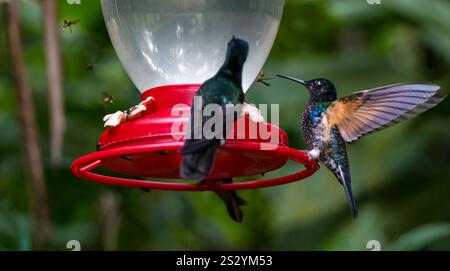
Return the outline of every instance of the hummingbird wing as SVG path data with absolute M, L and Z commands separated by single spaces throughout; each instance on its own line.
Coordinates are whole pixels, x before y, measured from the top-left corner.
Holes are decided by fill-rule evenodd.
M 364 135 L 378 131 L 413 117 L 433 107 L 441 101 L 447 96 L 438 85 L 426 84 L 396 84 L 357 92 L 345 97 L 338 99 L 330 104 L 326 112 L 327 124 L 331 127 L 335 125 L 339 128 L 341 135 L 346 142 L 352 142 Z
M 199 130 L 200 134 L 196 137 L 217 138 L 225 138 L 232 128 L 234 123 L 241 114 L 243 106 L 243 98 L 239 95 L 243 92 L 232 82 L 219 77 L 213 77 L 213 79 L 206 81 L 198 91 L 196 95 L 202 102 L 201 106 L 196 106 L 191 108 L 191 117 L 190 121 L 191 133 Z M 213 124 L 215 120 L 219 124 L 221 120 L 222 125 L 214 125 L 214 129 L 208 125 Z M 193 117 L 198 117 L 198 121 L 194 121 Z M 194 134 L 192 134 L 192 138 L 195 138 Z M 207 134 L 203 134 L 203 132 L 208 132 Z M 219 116 L 215 114 L 219 112 Z
M 194 104 L 191 108 L 191 114 L 189 124 L 190 139 L 186 139 L 181 151 L 183 158 L 180 168 L 180 176 L 186 179 L 194 179 L 203 180 L 209 175 L 212 170 L 217 148 L 223 143 L 221 139 L 225 139 L 230 129 L 232 129 L 235 121 L 241 113 L 240 111 L 232 111 L 229 116 L 226 103 L 228 98 L 233 98 L 223 94 L 220 92 L 233 93 L 232 88 L 236 86 L 228 80 L 224 81 L 219 78 L 214 77 L 203 84 L 196 94 L 196 97 L 201 99 L 201 106 L 194 100 Z M 220 109 L 216 112 L 209 112 L 208 107 L 209 105 L 211 110 Z M 242 92 L 238 89 L 237 93 Z M 221 120 L 222 126 L 219 120 Z

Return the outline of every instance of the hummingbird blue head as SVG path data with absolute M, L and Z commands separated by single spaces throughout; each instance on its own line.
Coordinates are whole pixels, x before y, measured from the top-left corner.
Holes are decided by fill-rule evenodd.
M 337 94 L 336 89 L 334 85 L 330 80 L 322 78 L 318 78 L 310 80 L 303 80 L 292 77 L 280 75 L 276 75 L 278 76 L 301 84 L 306 87 L 309 93 L 311 102 L 331 102 L 337 99 Z

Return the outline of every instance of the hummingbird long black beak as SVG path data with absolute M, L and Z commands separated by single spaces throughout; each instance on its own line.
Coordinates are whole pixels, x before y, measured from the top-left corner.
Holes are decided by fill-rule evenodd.
M 305 86 L 307 86 L 307 82 L 304 80 L 288 76 L 284 76 L 284 75 L 277 74 L 277 76 L 282 78 L 290 80 L 301 84 Z

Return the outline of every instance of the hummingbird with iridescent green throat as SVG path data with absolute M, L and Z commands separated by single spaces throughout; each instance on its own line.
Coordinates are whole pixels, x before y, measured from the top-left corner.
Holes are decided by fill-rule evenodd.
M 309 99 L 303 112 L 302 125 L 303 135 L 309 149 L 308 154 L 309 159 L 316 159 L 330 170 L 344 188 L 348 202 L 351 208 L 352 215 L 356 218 L 358 213 L 352 190 L 350 170 L 346 149 L 346 143 L 352 143 L 362 136 L 378 131 L 411 118 L 435 106 L 447 96 L 438 85 L 430 84 L 395 84 L 357 92 L 341 98 L 337 98 L 336 86 L 329 80 L 321 78 L 309 80 L 303 80 L 288 76 L 276 75 L 298 83 L 306 87 L 309 93 Z

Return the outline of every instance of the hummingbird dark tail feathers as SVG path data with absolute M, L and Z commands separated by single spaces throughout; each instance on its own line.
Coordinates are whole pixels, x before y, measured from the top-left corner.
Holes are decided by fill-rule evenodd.
M 229 215 L 234 221 L 239 222 L 239 223 L 243 221 L 243 215 L 242 211 L 239 207 L 246 204 L 246 201 L 238 196 L 236 192 L 237 191 L 225 191 L 219 190 L 221 191 L 214 191 L 216 195 L 217 195 L 222 199 L 226 206 Z M 217 180 L 216 183 L 232 183 L 232 178 L 227 178 L 229 179 L 225 179 Z
M 183 158 L 180 168 L 180 176 L 185 179 L 195 179 L 201 181 L 205 179 L 209 175 L 212 170 L 213 165 L 217 148 L 220 144 L 220 140 L 214 139 L 189 139 L 185 141 L 185 142 L 181 151 Z
M 358 217 L 358 212 L 352 190 L 351 183 L 351 178 L 350 173 L 348 169 L 348 167 L 344 167 L 344 168 L 339 165 L 338 166 L 338 174 L 336 174 L 337 177 L 343 186 L 345 190 L 346 195 L 353 217 L 356 218 Z

